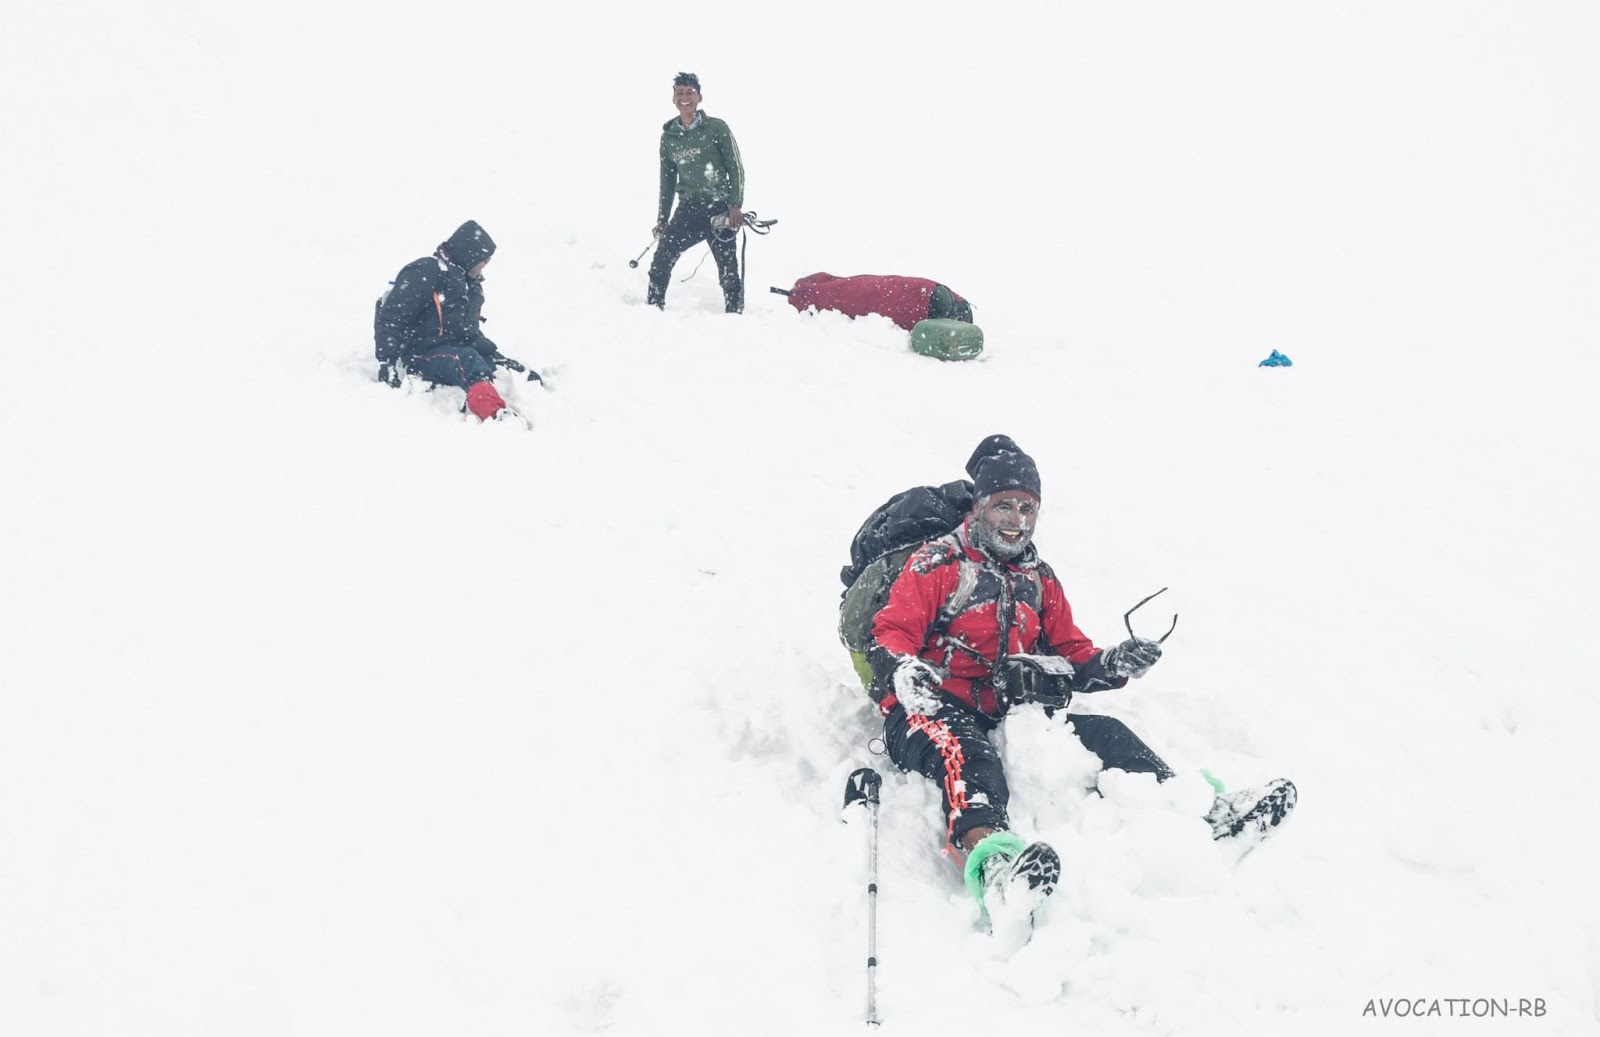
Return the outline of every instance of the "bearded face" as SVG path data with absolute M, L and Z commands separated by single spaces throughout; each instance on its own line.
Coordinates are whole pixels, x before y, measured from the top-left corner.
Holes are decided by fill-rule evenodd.
M 1008 490 L 982 499 L 975 505 L 969 529 L 974 545 L 990 556 L 1002 561 L 1010 561 L 1020 556 L 1028 547 L 1035 529 L 1040 507 L 1039 499 L 1024 490 Z

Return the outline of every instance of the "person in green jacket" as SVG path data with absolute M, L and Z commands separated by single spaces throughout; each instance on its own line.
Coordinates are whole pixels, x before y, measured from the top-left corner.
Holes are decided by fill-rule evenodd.
M 666 291 L 675 263 L 688 248 L 708 240 L 717 265 L 727 313 L 742 313 L 744 297 L 735 244 L 743 219 L 744 172 L 736 142 L 726 123 L 699 111 L 701 96 L 698 76 L 680 72 L 674 79 L 673 102 L 679 115 L 663 125 L 660 143 L 660 187 L 656 227 L 656 252 L 649 271 L 648 303 L 664 309 Z M 670 212 L 674 193 L 678 199 L 676 212 Z

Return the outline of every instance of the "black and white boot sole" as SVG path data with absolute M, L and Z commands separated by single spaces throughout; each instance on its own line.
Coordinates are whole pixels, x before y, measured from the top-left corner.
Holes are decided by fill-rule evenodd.
M 985 898 L 985 908 L 997 947 L 1004 956 L 1015 952 L 1031 938 L 1037 911 L 1054 891 L 1060 879 L 1061 863 L 1058 853 L 1046 843 L 1037 842 L 1028 846 L 1015 858 L 1008 862 Z
M 1061 865 L 1059 855 L 1051 846 L 1042 842 L 1035 842 L 1024 849 L 1011 864 L 1006 881 L 1009 891 L 1025 891 L 1024 896 L 1040 900 L 1054 892 L 1060 877 Z
M 1254 797 L 1253 803 L 1243 796 L 1238 798 L 1250 803 L 1242 812 L 1237 808 L 1242 805 L 1236 798 L 1228 812 L 1229 816 L 1213 818 L 1213 833 L 1216 840 L 1241 837 L 1253 840 L 1262 839 L 1289 817 L 1297 804 L 1297 791 L 1293 783 L 1287 779 L 1275 779 L 1262 788 L 1247 794 Z

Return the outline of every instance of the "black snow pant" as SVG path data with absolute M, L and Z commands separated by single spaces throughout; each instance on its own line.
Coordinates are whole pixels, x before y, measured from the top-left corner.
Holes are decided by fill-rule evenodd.
M 737 233 L 723 232 L 727 240 L 720 240 L 713 232 L 711 221 L 713 217 L 727 214 L 727 202 L 692 202 L 680 201 L 656 248 L 649 272 L 648 303 L 664 309 L 667 288 L 675 265 L 685 251 L 703 241 L 708 241 L 717 266 L 727 313 L 743 313 L 744 293 L 737 257 Z
M 931 718 L 910 718 L 899 705 L 885 718 L 885 741 L 890 759 L 904 770 L 919 772 L 940 785 L 950 846 L 960 849 L 962 836 L 976 827 L 1008 829 L 1007 807 L 1009 791 L 999 753 L 988 737 L 998 720 L 949 703 Z M 1076 713 L 1069 720 L 1082 745 L 1101 759 L 1104 768 L 1154 774 L 1159 782 L 1167 780 L 1175 772 L 1118 718 Z

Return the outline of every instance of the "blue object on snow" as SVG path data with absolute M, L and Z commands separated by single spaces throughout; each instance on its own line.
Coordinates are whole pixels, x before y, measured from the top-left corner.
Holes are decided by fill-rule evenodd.
M 1293 363 L 1291 359 L 1279 351 L 1274 349 L 1269 357 L 1259 362 L 1258 367 L 1263 366 L 1283 367 L 1292 366 Z

